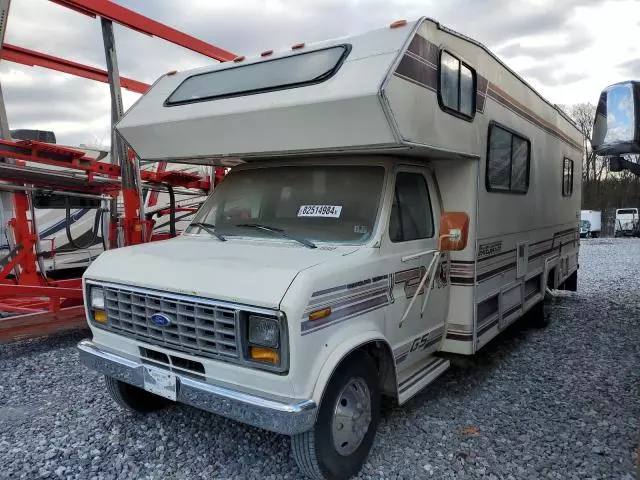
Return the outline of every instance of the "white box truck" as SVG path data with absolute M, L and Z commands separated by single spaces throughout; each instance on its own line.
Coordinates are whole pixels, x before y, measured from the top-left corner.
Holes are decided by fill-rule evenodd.
M 600 236 L 601 230 L 601 212 L 592 210 L 581 210 L 580 237 L 585 238 L 596 238 Z
M 312 478 L 348 478 L 361 469 L 376 434 L 382 396 L 404 404 L 448 369 L 451 354 L 472 355 L 526 312 L 545 325 L 543 302 L 547 288 L 576 289 L 578 263 L 582 135 L 572 122 L 480 44 L 426 18 L 348 37 L 163 76 L 126 114 L 116 129 L 142 160 L 234 166 L 180 238 L 105 252 L 85 272 L 86 311 L 93 338 L 79 343 L 81 361 L 105 375 L 109 393 L 121 405 L 144 413 L 176 401 L 292 437 L 292 452 L 302 473 Z

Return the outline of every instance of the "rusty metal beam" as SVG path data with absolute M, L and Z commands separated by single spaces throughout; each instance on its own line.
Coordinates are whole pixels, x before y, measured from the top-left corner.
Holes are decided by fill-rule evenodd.
M 145 34 L 158 37 L 221 62 L 233 60 L 237 55 L 215 46 L 137 13 L 108 0 L 50 0 L 53 2 L 92 17 L 99 16 Z
M 4 44 L 0 53 L 0 58 L 2 59 L 29 66 L 37 66 L 46 68 L 105 83 L 108 83 L 108 76 L 107 71 L 43 53 L 9 44 Z M 143 94 L 151 87 L 148 84 L 124 77 L 120 77 L 120 82 L 122 87 L 134 92 Z
M 35 313 L 4 318 L 0 318 L 0 344 L 36 337 L 49 335 L 77 329 L 84 329 L 88 327 L 83 304 L 82 305 L 64 308 L 54 312 Z

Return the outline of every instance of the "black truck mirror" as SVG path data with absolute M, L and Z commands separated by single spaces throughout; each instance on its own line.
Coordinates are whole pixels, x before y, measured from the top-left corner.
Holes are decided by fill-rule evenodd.
M 606 156 L 616 156 L 628 154 L 640 153 L 640 82 L 634 81 L 626 81 L 609 86 L 601 94 L 595 117 L 591 141 L 593 150 L 597 155 Z

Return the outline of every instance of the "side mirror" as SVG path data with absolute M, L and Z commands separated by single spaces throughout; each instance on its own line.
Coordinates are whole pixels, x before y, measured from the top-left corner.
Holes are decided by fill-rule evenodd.
M 628 81 L 615 84 L 608 87 L 601 93 L 595 116 L 591 142 L 595 154 L 603 156 L 610 156 L 640 153 L 640 82 L 634 81 Z
M 469 225 L 469 216 L 463 212 L 443 212 L 440 218 L 440 232 L 438 249 L 441 251 L 460 251 L 465 249 L 467 245 Z

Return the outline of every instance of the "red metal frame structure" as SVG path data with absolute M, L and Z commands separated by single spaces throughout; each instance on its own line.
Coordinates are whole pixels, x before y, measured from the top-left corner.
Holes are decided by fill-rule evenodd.
M 106 83 L 108 82 L 108 71 L 84 65 L 79 63 L 20 47 L 5 43 L 0 52 L 0 59 L 6 60 L 22 64 L 28 66 L 38 66 Z M 120 77 L 121 86 L 131 91 L 142 94 L 148 90 L 151 85 L 124 77 Z
M 0 164 L 6 167 L 1 179 L 12 181 L 14 217 L 9 223 L 13 230 L 16 246 L 6 258 L 0 260 L 0 311 L 29 314 L 0 320 L 0 343 L 27 336 L 40 335 L 85 324 L 82 303 L 81 279 L 53 282 L 37 269 L 38 260 L 35 246 L 40 239 L 28 217 L 30 206 L 28 191 L 37 186 L 76 195 L 101 195 L 108 199 L 122 193 L 125 206 L 125 216 L 119 220 L 124 232 L 124 246 L 150 240 L 152 226 L 140 218 L 141 201 L 138 190 L 125 183 L 125 175 L 131 182 L 131 170 L 135 160 L 131 151 L 119 156 L 123 166 L 105 164 L 84 156 L 84 152 L 39 142 L 0 140 Z M 234 59 L 236 55 L 139 14 L 108 0 L 50 0 L 56 3 L 94 18 L 101 17 L 108 69 L 104 70 L 9 44 L 1 44 L 0 58 L 30 66 L 39 66 L 111 84 L 112 108 L 121 110 L 120 86 L 143 94 L 150 86 L 118 75 L 111 21 L 145 34 L 158 37 L 196 52 L 222 62 Z M 136 172 L 140 181 L 207 190 L 211 183 L 194 175 L 159 168 L 157 172 L 141 171 Z M 49 178 L 40 171 L 25 169 L 18 178 L 8 164 L 1 163 L 3 157 L 15 159 L 13 166 L 24 166 L 26 162 L 51 165 L 85 173 L 86 177 L 80 184 L 57 183 L 55 178 Z M 224 177 L 225 169 L 216 169 L 213 181 L 216 185 Z M 117 226 L 112 223 L 110 229 L 112 241 Z M 7 125 L 3 104 L 0 115 Z M 121 112 L 112 112 L 112 119 L 116 119 Z M 7 14 L 10 0 L 5 0 Z M 4 36 L 4 28 L 1 33 L 0 43 Z
M 53 2 L 93 17 L 99 16 L 145 34 L 162 38 L 172 43 L 222 62 L 233 60 L 237 55 L 153 20 L 108 0 L 50 0 Z

